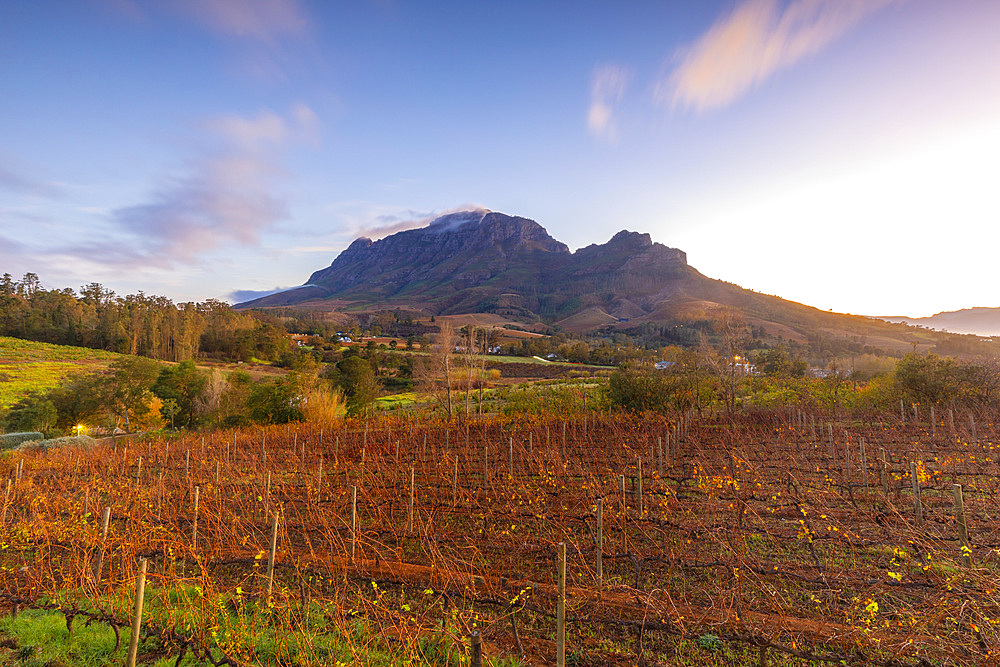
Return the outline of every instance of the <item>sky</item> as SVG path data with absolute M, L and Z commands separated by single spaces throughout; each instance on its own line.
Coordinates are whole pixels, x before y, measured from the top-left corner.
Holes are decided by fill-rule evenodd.
M 861 314 L 920 316 L 974 306 L 1000 306 L 994 273 L 1000 240 L 1000 3 L 995 0 L 792 0 L 411 2 L 400 0 L 38 0 L 0 5 L 0 273 L 37 273 L 48 289 L 99 282 L 121 294 L 143 291 L 179 301 L 244 298 L 302 283 L 360 235 L 374 238 L 422 224 L 448 211 L 477 206 L 534 219 L 573 249 L 606 241 L 621 229 L 650 233 L 654 241 L 686 251 L 690 265 L 711 277 L 820 308 Z

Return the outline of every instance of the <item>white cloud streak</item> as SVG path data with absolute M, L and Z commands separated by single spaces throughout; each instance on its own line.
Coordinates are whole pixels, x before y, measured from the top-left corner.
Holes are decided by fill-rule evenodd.
M 410 210 L 397 213 L 386 213 L 375 216 L 360 224 L 355 224 L 354 237 L 366 237 L 375 240 L 403 231 L 426 227 L 437 218 L 454 213 L 473 211 L 480 211 L 485 215 L 489 210 L 479 205 L 472 203 L 468 203 L 461 206 L 438 212 L 423 213 Z
M 694 43 L 681 49 L 677 57 L 679 62 L 667 78 L 657 83 L 654 93 L 658 101 L 669 106 L 705 111 L 726 106 L 774 75 L 817 53 L 871 14 L 891 4 L 900 4 L 907 0 L 793 0 L 784 4 L 778 0 L 745 0 L 728 15 L 721 18 Z
M 633 74 L 629 69 L 614 65 L 605 65 L 595 68 L 592 74 L 591 81 L 591 96 L 587 119 L 589 131 L 596 137 L 613 142 L 618 140 L 619 132 L 614 115 L 618 105 L 621 101 Z

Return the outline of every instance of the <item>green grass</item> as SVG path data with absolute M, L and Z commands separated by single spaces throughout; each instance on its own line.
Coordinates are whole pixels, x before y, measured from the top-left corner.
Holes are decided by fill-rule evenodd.
M 0 336 L 0 362 L 8 363 L 30 361 L 112 361 L 122 355 L 95 349 L 45 343 Z
M 381 408 L 390 409 L 405 407 L 433 400 L 429 396 L 415 392 L 405 392 L 376 398 L 376 405 Z
M 86 365 L 68 362 L 28 362 L 11 364 L 0 361 L 0 406 L 11 405 L 32 391 L 46 391 L 62 384 L 69 377 L 82 371 L 97 371 L 103 366 L 95 364 Z
M 360 660 L 375 667 L 412 664 L 413 651 L 385 640 L 378 625 L 361 616 L 351 618 L 333 605 L 310 603 L 306 607 L 290 600 L 274 605 L 225 593 L 202 596 L 200 588 L 186 584 L 165 589 L 147 584 L 143 623 L 175 628 L 184 634 L 195 628 L 209 628 L 202 636 L 208 640 L 215 660 L 222 657 L 221 647 L 233 658 L 252 664 L 273 665 L 305 664 L 350 665 Z M 0 664 L 16 664 L 31 667 L 121 666 L 126 659 L 130 628 L 121 627 L 121 645 L 116 652 L 114 632 L 108 625 L 96 622 L 87 627 L 85 617 L 77 616 L 72 636 L 68 632 L 64 615 L 59 611 L 27 609 L 15 616 L 0 617 Z M 457 629 L 440 625 L 436 631 L 420 636 L 416 648 L 421 664 L 430 667 L 459 667 L 469 647 L 455 639 Z M 58 598 L 78 608 L 112 611 L 117 618 L 126 618 L 131 608 L 131 590 L 96 603 L 67 591 Z M 165 667 L 176 664 L 178 647 L 165 647 L 153 636 L 140 642 L 138 663 Z M 517 667 L 517 660 L 485 658 L 484 664 L 500 667 Z M 181 665 L 205 665 L 187 653 Z
M 97 623 L 86 626 L 85 621 L 77 619 L 71 637 L 67 629 L 65 617 L 60 612 L 43 610 L 24 610 L 14 618 L 7 616 L 0 618 L 0 635 L 5 639 L 15 639 L 16 648 L 10 646 L 0 650 L 0 664 L 17 664 L 26 667 L 50 667 L 54 665 L 85 665 L 97 667 L 124 665 L 128 647 L 128 630 L 123 628 L 121 646 L 118 651 L 114 651 L 115 637 L 114 632 L 108 625 Z M 156 651 L 155 641 L 147 641 L 140 644 L 139 659 Z M 177 657 L 164 656 L 150 663 L 156 667 L 169 667 L 175 664 Z M 200 665 L 205 663 L 192 659 L 189 654 L 181 665 Z
M 551 365 L 575 367 L 590 368 L 614 368 L 612 367 L 595 365 L 563 361 L 548 361 L 537 359 L 533 357 L 527 357 L 504 355 L 489 355 L 484 358 L 488 361 L 503 363 L 527 363 L 541 365 Z M 476 356 L 477 360 L 483 359 L 481 356 Z
M 100 350 L 36 342 L 7 337 L 0 337 L 0 406 L 10 405 L 32 391 L 43 391 L 54 388 L 76 373 L 99 371 L 121 355 Z

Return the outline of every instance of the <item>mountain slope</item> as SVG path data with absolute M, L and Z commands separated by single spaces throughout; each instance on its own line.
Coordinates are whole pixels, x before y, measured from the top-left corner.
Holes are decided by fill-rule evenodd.
M 572 252 L 534 220 L 477 209 L 443 216 L 424 228 L 405 231 L 375 241 L 359 237 L 327 267 L 313 273 L 304 287 L 237 305 L 241 308 L 288 306 L 330 309 L 381 309 L 403 307 L 436 315 L 491 313 L 528 322 L 545 322 L 572 331 L 586 331 L 608 326 L 624 328 L 647 324 L 662 325 L 717 319 L 735 311 L 748 322 L 779 337 L 803 342 L 816 336 L 849 337 L 866 345 L 903 349 L 931 346 L 943 335 L 863 317 L 827 312 L 708 278 L 687 264 L 685 252 L 652 242 L 650 235 L 622 230 L 605 244 L 594 244 Z
M 439 218 L 425 228 L 401 232 L 374 242 L 366 238 L 357 239 L 326 268 L 313 273 L 304 287 L 265 297 L 237 306 L 254 307 L 289 305 L 330 298 L 344 304 L 410 305 L 438 314 L 469 312 L 494 312 L 546 320 L 568 316 L 585 307 L 605 304 L 626 317 L 645 314 L 674 292 L 684 274 L 701 275 L 687 266 L 684 252 L 651 242 L 649 235 L 622 231 L 605 244 L 588 246 L 572 254 L 566 245 L 552 238 L 541 225 L 529 219 L 480 210 L 457 213 Z

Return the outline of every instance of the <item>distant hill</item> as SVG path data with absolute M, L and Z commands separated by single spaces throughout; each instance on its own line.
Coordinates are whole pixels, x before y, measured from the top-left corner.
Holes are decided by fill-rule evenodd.
M 750 324 L 774 336 L 803 343 L 816 337 L 850 338 L 865 346 L 896 350 L 929 349 L 948 336 L 865 317 L 823 311 L 706 277 L 688 264 L 684 251 L 653 242 L 648 234 L 622 230 L 608 241 L 571 251 L 533 220 L 485 210 L 472 210 L 442 216 L 423 228 L 400 232 L 376 241 L 359 237 L 327 267 L 314 272 L 304 286 L 239 304 L 237 308 L 287 307 L 347 311 L 405 308 L 431 315 L 489 313 L 527 323 L 539 322 L 580 333 L 608 327 L 627 329 L 648 325 L 664 326 L 716 319 L 727 313 L 738 313 Z
M 1000 336 L 1000 308 L 984 307 L 974 308 L 943 312 L 928 317 L 918 318 L 913 318 L 898 316 L 891 316 L 878 318 L 891 322 L 902 323 L 961 334 L 970 334 L 987 337 Z

